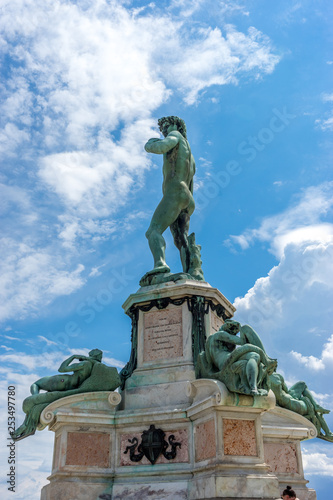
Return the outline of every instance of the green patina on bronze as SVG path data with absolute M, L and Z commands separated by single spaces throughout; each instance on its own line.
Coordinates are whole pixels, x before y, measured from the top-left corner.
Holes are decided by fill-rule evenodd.
M 295 383 L 289 390 L 282 375 L 275 372 L 269 376 L 269 384 L 276 397 L 276 401 L 279 406 L 295 412 L 305 417 L 313 423 L 317 429 L 318 437 L 328 441 L 333 442 L 333 434 L 330 430 L 322 414 L 327 414 L 331 411 L 321 407 L 315 400 L 312 394 L 305 383 L 302 381 Z
M 254 395 L 265 395 L 270 388 L 274 392 L 277 405 L 302 415 L 315 425 L 319 438 L 333 442 L 333 434 L 328 427 L 323 415 L 331 412 L 318 404 L 304 382 L 298 382 L 289 389 L 285 383 L 283 376 L 276 372 L 277 361 L 268 357 L 258 334 L 248 325 L 241 325 L 233 320 L 227 319 L 219 331 L 209 337 L 206 342 L 205 349 L 199 354 L 196 366 L 196 378 L 208 378 L 218 380 L 224 383 L 230 392 Z
M 120 384 L 120 378 L 116 368 L 106 366 L 101 361 L 103 353 L 98 349 L 91 350 L 88 357 L 81 355 L 72 355 L 61 364 L 58 371 L 66 375 L 59 375 L 44 377 L 32 384 L 30 389 L 31 395 L 23 401 L 23 410 L 26 415 L 24 422 L 12 435 L 14 440 L 19 440 L 35 433 L 38 425 L 42 411 L 51 403 L 59 399 L 75 394 L 99 391 L 114 391 Z M 75 359 L 79 361 L 78 363 L 72 363 Z M 48 391 L 40 394 L 40 390 Z M 67 374 L 68 372 L 73 372 L 73 374 Z
M 206 342 L 205 350 L 199 354 L 196 369 L 197 378 L 208 378 L 218 380 L 224 383 L 229 391 L 249 395 L 266 395 L 269 389 L 268 376 L 273 372 L 277 365 L 277 361 L 268 357 L 265 351 L 262 343 L 258 335 L 250 326 L 246 325 L 242 326 L 237 322 L 233 320 L 226 320 L 219 331 L 209 336 Z M 236 335 L 240 333 L 239 337 Z
M 150 249 L 154 259 L 154 268 L 146 274 L 140 281 L 140 285 L 143 286 L 182 279 L 204 280 L 201 264 L 200 246 L 196 245 L 194 232 L 188 237 L 190 219 L 195 207 L 193 196 L 193 179 L 195 172 L 195 163 L 186 134 L 186 127 L 183 120 L 175 116 L 168 116 L 158 120 L 159 127 L 165 139 L 151 138 L 144 147 L 147 152 L 157 154 L 163 154 L 163 196 L 153 215 L 150 225 L 146 233 Z M 166 246 L 163 234 L 169 226 L 180 255 L 183 272 L 176 275 L 172 275 L 165 259 L 165 250 Z

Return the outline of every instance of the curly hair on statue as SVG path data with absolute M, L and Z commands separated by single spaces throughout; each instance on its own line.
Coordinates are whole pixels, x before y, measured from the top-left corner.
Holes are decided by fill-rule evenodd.
M 170 116 L 166 117 L 163 117 L 158 120 L 158 125 L 160 130 L 163 134 L 165 136 L 168 134 L 164 133 L 168 127 L 168 126 L 176 124 L 175 125 L 177 126 L 177 130 L 182 134 L 185 139 L 187 139 L 186 130 L 186 126 L 184 120 L 176 116 Z

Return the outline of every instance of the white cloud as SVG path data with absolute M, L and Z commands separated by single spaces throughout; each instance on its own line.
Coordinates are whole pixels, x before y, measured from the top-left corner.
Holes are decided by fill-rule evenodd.
M 124 138 L 130 139 L 132 147 L 141 142 L 137 134 L 143 127 L 143 120 L 150 118 L 152 112 L 166 100 L 172 90 L 166 86 L 180 88 L 187 103 L 195 103 L 201 90 L 214 84 L 238 83 L 238 73 L 254 72 L 256 76 L 271 72 L 279 59 L 272 51 L 269 39 L 252 26 L 247 34 L 238 31 L 231 25 L 227 26 L 225 35 L 217 28 L 194 28 L 186 19 L 181 22 L 170 14 L 163 14 L 157 9 L 127 10 L 121 5 L 98 2 L 83 10 L 77 5 L 62 2 L 38 1 L 30 4 L 20 0 L 12 1 L 2 17 L 2 28 L 8 40 L 7 47 L 11 56 L 21 62 L 21 70 L 13 73 L 8 84 L 8 98 L 3 108 L 4 116 L 11 116 L 23 126 L 31 123 L 33 112 L 37 115 L 47 149 L 63 149 L 62 153 L 52 153 L 44 158 L 41 169 L 43 178 L 70 202 L 76 202 L 82 198 L 82 194 L 111 177 L 121 161 L 122 168 L 125 172 L 128 161 L 139 170 L 148 165 L 143 152 L 133 154 L 127 140 L 116 141 L 107 135 L 123 123 Z M 70 181 L 67 189 L 56 178 L 57 174 Z M 28 87 L 32 83 L 38 92 L 38 98 Z M 17 37 L 17 33 L 23 35 L 24 45 Z M 147 138 L 147 125 L 143 135 Z
M 315 120 L 315 122 L 322 130 L 327 131 L 332 131 L 333 129 L 333 114 L 332 116 L 333 111 L 332 106 L 326 113 L 326 118 L 322 118 Z M 322 98 L 323 102 L 328 103 L 333 103 L 333 93 L 324 93 L 323 95 L 322 93 Z
M 8 238 L 2 238 L 0 242 L 3 249 L 0 267 L 0 319 L 4 320 L 12 317 L 21 318 L 30 313 L 38 314 L 39 309 L 47 304 L 56 297 L 60 295 L 68 295 L 79 288 L 85 283 L 81 275 L 84 269 L 83 265 L 77 264 L 76 269 L 66 270 L 64 256 L 53 254 L 50 249 L 37 249 L 24 242 L 20 243 Z
M 6 350 L 7 351 L 12 351 L 15 349 L 5 346 L 6 345 L 1 345 L 0 347 Z
M 80 151 L 59 153 L 47 156 L 42 160 L 40 172 L 40 176 L 50 188 L 56 192 L 68 206 L 69 209 L 75 209 L 80 216 L 88 214 L 95 217 L 105 217 L 127 201 L 128 194 L 133 187 L 135 181 L 140 183 L 142 174 L 149 164 L 144 155 L 142 146 L 150 135 L 154 133 L 151 128 L 152 120 L 137 120 L 125 128 L 117 144 L 110 137 L 100 136 L 96 138 L 97 146 L 96 151 Z
M 327 454 L 319 452 L 313 453 L 309 452 L 305 449 L 302 454 L 303 460 L 303 464 L 305 472 L 305 476 L 310 475 L 328 476 L 331 477 L 333 476 L 333 462 L 332 457 Z
M 213 85 L 237 84 L 242 74 L 249 72 L 257 78 L 263 74 L 272 72 L 279 60 L 279 56 L 272 54 L 272 49 L 269 39 L 253 27 L 249 28 L 247 35 L 239 32 L 231 25 L 227 25 L 225 36 L 219 28 L 201 28 L 195 41 L 191 40 L 191 44 L 186 44 L 186 39 L 182 41 L 182 58 L 178 61 L 170 54 L 175 63 L 168 69 L 168 82 L 172 80 L 178 83 L 179 87 L 186 95 L 184 99 L 187 104 L 194 104 L 198 99 L 200 91 Z
M 329 94 L 323 94 L 323 101 L 326 102 L 333 102 L 333 93 Z
M 23 142 L 27 143 L 29 139 L 29 134 L 25 131 L 18 128 L 15 124 L 11 123 L 7 123 L 1 131 L 0 129 L 0 154 L 11 157 L 14 156 L 18 148 Z
M 269 250 L 278 258 L 278 263 L 268 272 L 267 276 L 258 278 L 252 288 L 242 297 L 237 297 L 234 303 L 237 309 L 236 317 L 243 322 L 251 324 L 264 338 L 264 344 L 273 357 L 278 357 L 280 366 L 286 370 L 291 362 L 296 376 L 306 379 L 307 373 L 318 374 L 318 379 L 312 378 L 314 389 L 318 391 L 316 384 L 320 384 L 320 375 L 324 369 L 330 371 L 333 366 L 333 351 L 332 330 L 330 318 L 333 312 L 333 225 L 322 221 L 329 213 L 333 204 L 333 183 L 327 183 L 320 186 L 307 188 L 291 207 L 279 214 L 265 218 L 258 228 L 245 230 L 243 234 L 232 237 L 233 244 L 238 244 L 245 250 L 257 241 L 269 243 Z
M 35 355 L 17 351 L 14 353 L 0 355 L 0 359 L 3 364 L 7 366 L 10 364 L 15 366 L 15 370 L 19 370 L 28 373 L 31 380 L 29 387 L 34 379 L 41 378 L 35 375 L 38 370 L 44 371 L 45 375 L 45 367 L 48 371 L 56 373 L 60 365 L 64 358 L 64 354 L 58 350 L 51 352 L 44 351 L 42 355 L 39 353 Z
M 296 360 L 311 370 L 322 370 L 326 369 L 327 370 L 333 367 L 333 334 L 324 345 L 323 348 L 322 353 L 320 358 L 315 357 L 310 355 L 311 356 L 304 356 L 296 351 L 291 351 L 291 353 Z
M 152 165 L 152 159 L 144 152 L 143 145 L 151 135 L 158 135 L 154 113 L 174 93 L 179 93 L 188 104 L 197 103 L 202 92 L 212 85 L 236 84 L 244 75 L 256 78 L 272 72 L 279 59 L 267 37 L 253 27 L 243 33 L 231 25 L 216 28 L 216 16 L 211 14 L 212 26 L 200 18 L 204 4 L 199 0 L 190 6 L 199 18 L 195 24 L 186 14 L 188 3 L 177 6 L 170 4 L 163 10 L 153 3 L 138 9 L 131 9 L 127 3 L 100 1 L 84 3 L 67 2 L 62 0 L 13 0 L 4 7 L 0 21 L 0 38 L 3 51 L 8 61 L 7 78 L 1 85 L 3 100 L 0 109 L 4 124 L 0 134 L 0 149 L 5 157 L 7 169 L 20 168 L 20 186 L 8 187 L 2 202 L 6 210 L 14 210 L 16 222 L 9 227 L 10 237 L 5 240 L 13 256 L 6 252 L 3 264 L 4 273 L 0 281 L 2 303 L 1 316 L 7 318 L 32 313 L 58 296 L 76 291 L 83 283 L 81 262 L 73 265 L 73 255 L 82 254 L 84 241 L 97 242 L 111 237 L 117 228 L 112 218 L 131 198 L 131 193 L 142 186 L 145 173 Z M 230 13 L 231 3 L 223 2 L 224 11 Z M 28 241 L 22 235 L 28 228 L 30 233 Z M 42 242 L 36 233 L 47 235 Z M 19 168 L 15 162 L 18 154 L 20 162 Z M 132 227 L 128 219 L 123 226 Z
M 59 345 L 42 336 L 38 336 L 46 341 L 47 347 L 41 350 L 36 346 L 37 354 L 28 354 L 24 352 L 17 351 L 13 353 L 0 354 L 0 360 L 3 366 L 11 366 L 15 367 L 15 371 L 9 370 L 11 374 L 8 379 L 20 384 L 25 383 L 30 387 L 31 383 L 45 374 L 45 368 L 49 375 L 56 374 L 61 363 L 69 356 L 75 354 L 82 354 L 87 356 L 91 348 L 76 348 L 60 350 Z M 124 366 L 124 362 L 109 356 L 104 356 L 102 361 L 109 365 L 121 368 Z M 51 345 L 58 346 L 58 349 L 51 348 L 47 348 Z M 26 379 L 27 375 L 30 378 L 28 383 Z M 24 378 L 22 374 L 24 372 Z
M 277 324 L 281 330 L 278 338 L 286 340 L 288 331 L 290 331 L 292 325 L 298 331 L 306 329 L 307 336 L 311 335 L 310 329 L 320 324 L 327 328 L 325 333 L 327 337 L 331 334 L 329 320 L 329 313 L 332 309 L 333 289 L 333 240 L 329 243 L 313 242 L 306 241 L 291 243 L 290 240 L 284 249 L 280 262 L 270 270 L 267 276 L 257 279 L 253 287 L 247 292 L 245 296 L 236 298 L 234 303 L 239 315 L 246 317 L 246 322 L 253 324 L 261 331 L 274 333 Z M 316 363 L 313 359 L 312 367 Z M 319 316 L 323 317 L 319 322 Z
M 305 366 L 311 370 L 315 370 L 316 371 L 325 369 L 325 365 L 322 359 L 319 359 L 311 355 L 309 356 L 304 356 L 297 352 L 293 351 L 291 351 L 291 355 L 299 362 L 304 364 Z
M 52 341 L 41 335 L 39 335 L 36 337 L 42 341 L 46 342 L 46 345 L 53 345 L 57 346 L 57 343 Z
M 327 182 L 317 186 L 312 186 L 306 189 L 290 207 L 281 213 L 276 215 L 264 218 L 258 229 L 248 229 L 240 235 L 231 235 L 229 242 L 239 244 L 242 249 L 246 249 L 257 240 L 264 242 L 269 242 L 271 251 L 279 260 L 283 255 L 285 248 L 291 243 L 300 245 L 304 242 L 318 242 L 326 244 L 332 241 L 333 231 L 333 225 L 328 223 L 322 223 L 321 218 L 327 215 L 333 205 L 333 182 Z
M 322 129 L 325 130 L 333 130 L 333 117 L 330 117 L 324 120 L 319 121 L 320 124 Z

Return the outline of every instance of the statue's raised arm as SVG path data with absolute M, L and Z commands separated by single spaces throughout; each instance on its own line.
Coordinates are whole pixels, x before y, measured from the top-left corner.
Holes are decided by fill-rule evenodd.
M 150 153 L 160 154 L 164 154 L 166 153 L 175 147 L 179 142 L 179 137 L 178 137 L 174 134 L 170 134 L 164 139 L 154 139 L 156 138 L 149 139 L 145 146 L 145 150 Z

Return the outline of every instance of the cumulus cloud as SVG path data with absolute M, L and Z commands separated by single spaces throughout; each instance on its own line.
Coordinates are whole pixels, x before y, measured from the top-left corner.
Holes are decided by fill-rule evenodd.
M 312 453 L 306 449 L 304 449 L 302 454 L 303 460 L 303 464 L 305 472 L 305 475 L 318 475 L 323 476 L 321 475 L 332 477 L 333 475 L 333 462 L 332 457 L 327 453 L 320 452 L 316 452 Z
M 289 243 L 300 244 L 303 242 L 320 242 L 325 244 L 331 241 L 332 237 L 332 224 L 324 223 L 320 219 L 328 214 L 332 207 L 333 203 L 333 182 L 327 182 L 317 186 L 312 186 L 306 189 L 291 206 L 281 213 L 273 216 L 264 218 L 258 229 L 248 229 L 240 235 L 231 235 L 228 243 L 239 245 L 242 249 L 246 249 L 257 240 L 264 242 L 268 242 L 271 250 L 277 258 L 281 258 Z
M 328 369 L 332 368 L 333 364 L 333 334 L 324 345 L 320 358 L 311 355 L 309 356 L 304 356 L 298 352 L 294 351 L 291 351 L 292 356 L 300 363 L 304 365 L 311 370 L 321 370 Z
M 241 234 L 230 238 L 234 245 L 238 243 L 244 250 L 258 241 L 267 243 L 271 252 L 276 256 L 278 263 L 269 271 L 267 276 L 259 278 L 245 296 L 236 298 L 235 303 L 237 314 L 241 320 L 252 325 L 265 335 L 267 344 L 277 352 L 285 352 L 286 341 L 294 364 L 319 372 L 332 366 L 332 332 L 329 317 L 333 310 L 333 225 L 322 220 L 330 213 L 333 202 L 333 183 L 326 183 L 319 186 L 307 188 L 288 209 L 281 213 L 264 219 L 258 228 L 248 229 Z

